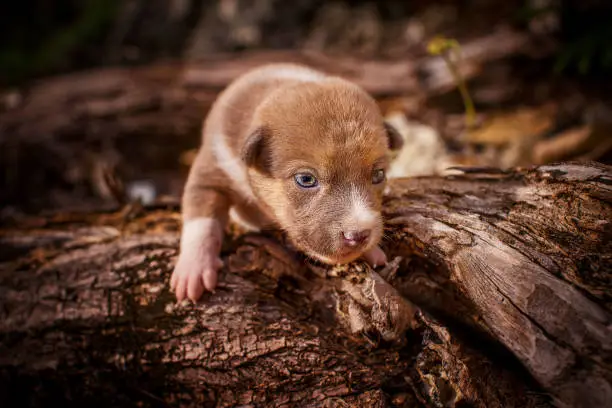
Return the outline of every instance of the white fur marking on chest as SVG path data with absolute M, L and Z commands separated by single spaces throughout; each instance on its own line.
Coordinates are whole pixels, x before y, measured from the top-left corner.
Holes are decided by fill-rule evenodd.
M 213 152 L 218 164 L 219 168 L 229 177 L 233 184 L 235 189 L 246 199 L 251 200 L 255 200 L 255 197 L 248 180 L 246 167 L 240 158 L 235 155 L 227 143 L 225 135 L 219 133 L 213 134 L 212 146 Z

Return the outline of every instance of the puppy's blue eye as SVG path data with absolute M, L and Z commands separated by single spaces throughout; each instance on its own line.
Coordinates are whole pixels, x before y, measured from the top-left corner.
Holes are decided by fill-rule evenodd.
M 307 188 L 312 188 L 317 186 L 318 185 L 318 181 L 315 176 L 309 173 L 300 173 L 294 176 L 296 182 L 300 187 Z
M 385 179 L 385 173 L 384 169 L 374 169 L 372 173 L 372 183 L 374 184 L 378 184 L 384 181 Z

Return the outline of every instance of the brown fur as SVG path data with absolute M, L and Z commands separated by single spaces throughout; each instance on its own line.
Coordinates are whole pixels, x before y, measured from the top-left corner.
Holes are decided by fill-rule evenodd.
M 203 143 L 188 178 L 183 198 L 184 221 L 200 217 L 217 218 L 224 226 L 230 206 L 247 222 L 258 227 L 272 226 L 284 229 L 293 243 L 307 254 L 327 262 L 348 262 L 358 257 L 365 251 L 377 245 L 382 234 L 381 201 L 385 182 L 373 185 L 372 172 L 378 169 L 388 169 L 389 147 L 396 149 L 401 146 L 401 138 L 384 122 L 376 102 L 359 87 L 339 78 L 327 77 L 303 67 L 285 64 L 277 64 L 257 69 L 238 79 L 223 92 L 213 106 L 204 124 Z M 353 203 L 356 196 L 360 197 L 361 206 L 375 214 L 374 222 L 367 225 L 372 234 L 366 245 L 347 249 L 341 233 L 362 228 L 353 217 L 355 210 Z M 297 186 L 294 175 L 306 169 L 319 179 L 319 188 L 305 189 Z M 322 75 L 315 83 L 272 73 L 293 71 L 298 77 Z M 219 154 L 220 138 L 224 139 L 227 149 Z M 237 160 L 228 160 L 218 157 L 222 153 Z M 238 175 L 240 167 L 245 171 L 243 177 Z
M 341 254 L 341 231 L 356 228 L 350 225 L 351 199 L 351 189 L 357 189 L 364 197 L 371 208 L 380 211 L 384 183 L 373 185 L 371 179 L 373 170 L 377 168 L 387 169 L 387 139 L 380 114 L 374 100 L 358 88 L 338 79 L 320 83 L 301 83 L 274 93 L 256 110 L 255 121 L 261 130 L 260 164 L 250 168 L 249 173 L 255 194 L 272 212 L 280 227 L 284 228 L 294 243 L 308 254 L 339 262 L 345 262 L 358 257 L 359 253 Z M 292 177 L 298 172 L 307 169 L 317 176 L 322 186 L 316 191 L 299 188 Z M 373 238 L 366 249 L 377 244 L 382 232 L 382 219 L 373 232 Z

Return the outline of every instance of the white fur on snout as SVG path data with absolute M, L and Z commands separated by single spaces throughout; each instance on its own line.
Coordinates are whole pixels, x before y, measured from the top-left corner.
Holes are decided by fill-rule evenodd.
M 360 192 L 353 190 L 351 193 L 351 203 L 352 207 L 345 224 L 345 229 L 347 232 L 352 231 L 372 230 L 376 228 L 379 221 L 379 214 L 368 205 L 367 201 Z

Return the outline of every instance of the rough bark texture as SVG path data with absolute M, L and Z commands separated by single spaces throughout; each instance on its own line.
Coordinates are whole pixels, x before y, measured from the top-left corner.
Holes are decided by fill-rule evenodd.
M 414 247 L 416 253 L 425 256 L 423 264 L 431 266 L 425 276 L 411 275 L 400 285 L 407 295 L 473 326 L 482 326 L 516 355 L 544 387 L 571 406 L 604 406 L 612 402 L 612 328 L 611 323 L 612 277 L 611 174 L 608 166 L 594 165 L 569 164 L 542 167 L 521 177 L 515 173 L 483 173 L 449 182 L 440 179 L 394 185 L 387 209 L 391 224 L 401 228 L 401 233 L 394 229 L 394 240 L 404 253 Z M 441 291 L 437 279 L 451 279 L 453 292 Z M 432 284 L 423 285 L 426 278 Z
M 139 406 L 331 406 L 520 407 L 549 406 L 551 400 L 573 407 L 603 407 L 612 399 L 612 338 L 611 265 L 612 173 L 609 167 L 596 164 L 564 164 L 503 173 L 483 170 L 452 177 L 392 181 L 385 208 L 388 225 L 385 246 L 391 256 L 403 257 L 396 270 L 372 271 L 360 264 L 328 270 L 301 261 L 285 249 L 279 234 L 243 236 L 234 231 L 224 243 L 225 265 L 218 290 L 195 305 L 176 305 L 167 284 L 177 251 L 179 222 L 178 208 L 144 208 L 132 204 L 119 211 L 29 217 L 5 223 L 1 230 L 0 311 L 1 348 L 0 363 L 2 406 L 40 406 L 60 400 L 64 405 Z

